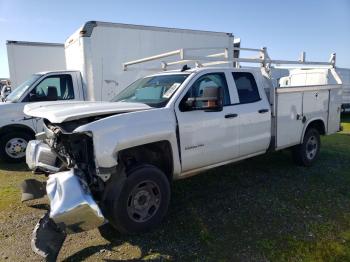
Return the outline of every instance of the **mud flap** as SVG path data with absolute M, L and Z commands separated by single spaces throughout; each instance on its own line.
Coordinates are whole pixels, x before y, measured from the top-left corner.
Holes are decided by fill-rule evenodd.
M 21 184 L 21 188 L 22 192 L 21 201 L 23 202 L 40 198 L 44 197 L 46 194 L 46 182 L 42 182 L 35 179 L 25 179 Z
M 55 261 L 64 242 L 66 237 L 66 233 L 59 228 L 52 219 L 49 218 L 49 213 L 47 213 L 42 217 L 41 217 L 39 221 L 35 227 L 32 235 L 31 246 L 33 251 L 37 254 L 43 257 L 48 261 Z

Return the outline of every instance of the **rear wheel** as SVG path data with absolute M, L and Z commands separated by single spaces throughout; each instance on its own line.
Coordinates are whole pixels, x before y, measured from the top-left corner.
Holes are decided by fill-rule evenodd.
M 304 136 L 303 143 L 294 147 L 293 150 L 293 155 L 295 162 L 299 165 L 306 166 L 310 166 L 315 162 L 318 157 L 321 145 L 320 139 L 320 135 L 317 129 L 311 128 L 306 131 L 306 132 Z
M 167 177 L 161 170 L 154 166 L 148 165 L 143 165 L 128 173 L 126 179 L 121 186 L 118 185 L 110 187 L 110 192 L 107 193 L 107 198 L 105 206 L 108 214 L 107 216 L 110 223 L 119 231 L 123 233 L 136 233 L 146 231 L 160 224 L 167 211 L 170 199 L 170 185 Z M 120 192 L 117 191 L 119 187 Z
M 30 134 L 20 131 L 13 131 L 15 132 L 10 132 L 1 136 L 0 139 L 0 159 L 6 162 L 16 163 L 25 161 L 25 153 L 28 142 L 33 138 Z

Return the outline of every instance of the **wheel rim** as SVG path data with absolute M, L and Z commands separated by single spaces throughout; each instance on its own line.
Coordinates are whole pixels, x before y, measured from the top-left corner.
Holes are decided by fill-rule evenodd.
M 27 146 L 27 142 L 25 139 L 21 138 L 12 138 L 6 143 L 5 147 L 5 151 L 8 156 L 12 158 L 17 158 L 15 159 L 21 158 L 25 156 L 25 151 Z
M 130 218 L 131 219 L 136 222 L 139 223 L 145 222 L 152 218 L 157 212 L 159 208 L 161 201 L 161 196 L 160 191 L 158 185 L 151 181 L 143 181 L 133 188 L 133 189 L 129 195 L 127 201 L 127 211 Z
M 314 136 L 310 136 L 306 144 L 306 155 L 309 160 L 310 160 L 314 159 L 317 153 L 318 147 L 318 141 L 316 137 Z

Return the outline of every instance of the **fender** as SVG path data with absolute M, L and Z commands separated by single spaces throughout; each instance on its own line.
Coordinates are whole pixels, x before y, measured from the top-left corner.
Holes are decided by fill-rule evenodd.
M 6 103 L 0 103 L 0 110 L 1 114 L 0 121 L 0 129 L 9 126 L 30 128 L 35 134 L 36 131 L 36 125 L 33 120 L 33 117 L 28 117 L 30 116 L 23 114 L 23 109 L 26 103 L 8 103 L 4 102 Z
M 311 123 L 315 121 L 322 121 L 324 128 L 326 134 L 327 132 L 327 130 L 324 119 L 321 117 L 315 117 L 310 119 L 309 119 L 304 126 L 301 137 L 300 142 L 300 144 L 303 143 L 304 136 L 306 131 L 310 124 Z
M 166 141 L 170 143 L 173 157 L 173 174 L 175 178 L 181 171 L 181 167 L 177 145 L 176 130 L 176 121 L 174 113 L 170 108 L 163 108 L 162 109 L 148 110 L 121 114 L 112 116 L 78 127 L 73 133 L 79 133 L 84 132 L 92 134 L 93 138 L 95 159 L 98 166 L 104 168 L 109 168 L 117 165 L 118 152 L 122 150 L 151 143 L 162 141 Z

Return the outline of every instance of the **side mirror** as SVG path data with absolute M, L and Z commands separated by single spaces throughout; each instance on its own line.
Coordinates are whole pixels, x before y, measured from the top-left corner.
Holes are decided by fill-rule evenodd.
M 221 111 L 223 107 L 222 104 L 222 88 L 220 87 L 206 87 L 203 91 L 203 92 L 202 96 L 198 97 L 189 97 L 185 102 L 185 107 L 186 111 L 195 110 L 204 110 L 208 112 L 219 111 Z

